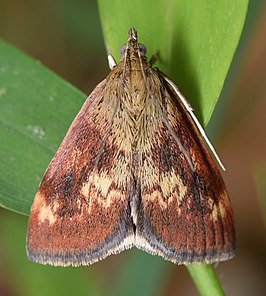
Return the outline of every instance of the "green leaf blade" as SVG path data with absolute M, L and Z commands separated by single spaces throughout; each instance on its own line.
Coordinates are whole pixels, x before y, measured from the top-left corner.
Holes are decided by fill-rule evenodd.
M 35 61 L 34 61 L 3 41 L 0 41 L 0 135 L 1 143 L 0 156 L 1 160 L 0 171 L 0 204 L 1 206 L 22 214 L 28 215 L 34 196 L 43 173 L 66 132 L 68 127 L 84 101 L 85 95 L 68 83 Z

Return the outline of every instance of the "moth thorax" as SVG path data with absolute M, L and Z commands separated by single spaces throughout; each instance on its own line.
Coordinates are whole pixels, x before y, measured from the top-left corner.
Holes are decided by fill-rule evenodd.
M 130 98 L 130 109 L 133 114 L 138 117 L 140 111 L 141 112 L 145 106 L 146 98 L 146 88 L 145 84 L 143 80 L 141 71 L 131 71 L 129 79 L 129 83 L 128 87 L 129 91 L 128 97 Z
M 130 51 L 127 57 L 126 58 L 126 68 L 128 72 L 134 71 L 136 70 L 141 71 L 142 69 L 147 70 L 145 69 L 149 68 L 149 65 L 147 61 L 146 57 L 139 55 L 137 51 Z

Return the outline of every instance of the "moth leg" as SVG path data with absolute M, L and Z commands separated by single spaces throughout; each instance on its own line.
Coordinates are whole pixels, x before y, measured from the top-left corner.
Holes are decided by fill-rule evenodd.
M 111 70 L 116 67 L 117 64 L 113 56 L 112 55 L 108 55 L 108 62 L 110 70 Z
M 149 61 L 150 66 L 154 65 L 157 61 L 159 56 L 159 51 L 157 50 L 151 57 Z

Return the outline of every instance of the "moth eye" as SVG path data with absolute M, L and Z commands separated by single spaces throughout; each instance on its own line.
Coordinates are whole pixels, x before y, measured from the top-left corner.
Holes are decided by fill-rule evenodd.
M 147 52 L 146 48 L 143 44 L 139 43 L 139 48 L 141 56 L 144 57 L 146 56 L 146 52 Z
M 120 56 L 123 57 L 125 56 L 126 46 L 127 48 L 126 44 L 125 44 L 121 46 L 120 49 Z

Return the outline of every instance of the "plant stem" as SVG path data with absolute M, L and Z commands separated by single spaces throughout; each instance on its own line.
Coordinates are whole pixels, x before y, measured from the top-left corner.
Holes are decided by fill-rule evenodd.
M 225 295 L 223 290 L 217 277 L 212 267 L 212 265 L 202 264 L 192 264 L 187 266 L 187 269 L 191 276 L 195 284 L 200 295 L 205 296 L 223 296 Z

